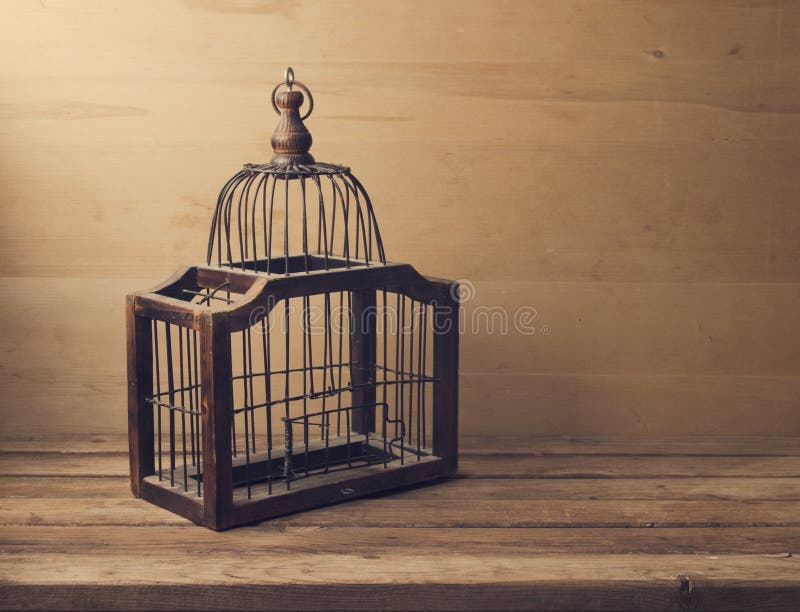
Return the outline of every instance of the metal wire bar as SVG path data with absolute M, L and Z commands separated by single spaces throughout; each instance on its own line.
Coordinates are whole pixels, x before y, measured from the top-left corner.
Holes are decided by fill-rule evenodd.
M 188 385 L 188 384 L 182 388 L 178 388 L 174 389 L 174 393 L 179 393 L 181 390 L 186 391 L 193 391 L 199 388 L 201 386 L 198 384 L 194 384 Z M 169 391 L 163 391 L 158 393 L 154 393 L 151 397 L 154 398 L 158 398 L 169 395 Z
M 300 177 L 300 183 L 302 198 L 302 247 L 304 258 L 305 273 L 309 273 L 309 259 L 307 219 L 307 208 L 306 195 L 305 178 Z
M 269 177 L 270 176 L 265 174 L 258 182 L 252 203 L 251 224 L 252 235 L 253 265 L 255 270 L 256 262 L 258 259 L 257 250 L 257 236 L 256 213 L 259 193 L 262 193 L 262 202 L 265 203 L 266 193 L 266 187 Z M 266 253 L 266 243 L 265 241 L 264 246 Z
M 310 310 L 308 296 L 303 296 L 302 300 L 303 304 L 303 320 L 301 324 L 303 331 L 302 343 L 303 343 L 302 355 L 303 365 L 303 391 L 302 408 L 304 417 L 307 413 L 308 389 L 308 380 L 310 353 L 311 347 L 310 343 L 311 339 L 309 329 L 308 315 Z M 304 462 L 306 475 L 308 475 L 308 454 L 309 446 L 308 423 L 306 419 L 303 432 L 303 439 L 305 450 L 305 455 Z
M 234 414 L 231 419 L 231 427 L 232 449 L 234 458 L 238 456 L 237 440 L 236 427 L 236 420 Z M 227 297 L 230 298 L 230 285 L 225 286 Z M 232 351 L 232 345 L 231 347 L 231 353 Z M 232 337 L 231 342 L 232 344 Z
M 220 192 L 212 219 L 211 228 L 209 234 L 209 239 L 207 251 L 207 264 L 210 264 L 212 260 L 214 247 L 214 240 L 216 237 L 217 243 L 218 264 L 222 264 L 222 220 L 223 204 L 231 187 L 238 182 L 241 176 L 246 175 L 246 170 L 243 169 L 230 178 L 225 184 Z
M 366 190 L 358 179 L 352 173 L 348 172 L 344 174 L 348 180 L 352 182 L 356 189 L 363 196 L 370 220 L 370 227 L 374 232 L 374 239 L 376 247 L 378 251 L 378 258 L 381 263 L 386 263 L 384 248 L 382 238 L 379 229 L 371 200 Z M 371 237 L 370 245 L 373 243 Z
M 410 300 L 409 315 L 409 361 L 408 374 L 410 379 L 413 379 L 414 373 L 413 369 L 414 359 L 414 302 Z M 413 418 L 413 388 L 410 386 L 408 396 L 408 426 L 407 431 L 408 439 L 408 443 L 412 444 Z
M 240 190 L 239 195 L 237 209 L 237 227 L 241 268 L 245 270 L 245 262 L 248 258 L 249 251 L 247 238 L 248 232 L 248 220 L 247 211 L 250 200 L 250 190 L 254 181 L 259 175 L 251 173 Z M 243 212 L 243 205 L 244 207 L 244 215 Z
M 250 401 L 253 402 L 255 396 L 253 380 L 252 345 L 251 333 L 245 332 L 247 343 L 247 350 L 248 368 L 250 375 L 247 379 L 249 382 L 249 389 Z M 250 416 L 251 421 L 250 425 L 251 437 L 251 447 L 253 452 L 256 453 L 256 446 L 255 411 L 251 411 Z
M 168 368 L 167 372 L 168 378 L 168 391 L 169 401 L 171 405 L 175 405 L 174 388 L 173 361 L 171 335 L 171 324 L 166 323 L 165 337 L 166 345 L 166 356 Z M 170 485 L 174 487 L 175 455 L 175 411 L 169 410 L 169 424 L 170 428 L 169 437 L 170 461 Z
M 389 418 L 389 407 L 384 405 L 384 421 L 386 422 L 395 424 L 395 428 L 400 433 L 395 438 L 389 441 L 388 448 L 392 459 L 394 459 L 394 455 L 391 449 L 393 444 L 399 442 L 401 451 L 400 457 L 401 465 L 404 463 L 404 451 L 405 425 L 402 419 L 398 419 L 396 416 L 394 420 Z M 384 467 L 386 467 L 386 462 L 384 462 Z
M 267 322 L 269 315 L 268 313 L 261 321 L 262 329 L 262 341 L 263 361 L 265 369 L 264 379 L 266 407 L 265 411 L 266 421 L 266 436 L 268 461 L 267 466 L 267 480 L 268 494 L 272 494 L 272 475 L 271 470 L 272 448 L 272 420 L 271 379 L 272 374 L 271 369 L 271 346 L 269 334 L 269 326 Z
M 194 387 L 194 405 L 196 410 L 194 418 L 197 436 L 197 460 L 196 465 L 197 479 L 197 493 L 198 497 L 202 496 L 202 486 L 201 484 L 202 464 L 201 406 L 199 368 L 198 351 L 197 332 L 192 329 L 193 349 L 194 380 L 198 383 Z
M 289 372 L 290 368 L 290 340 L 289 317 L 289 298 L 285 299 L 284 318 L 285 331 L 284 335 L 285 343 L 285 376 L 284 393 L 285 415 L 288 419 L 290 412 L 290 402 L 289 398 L 290 394 L 290 376 Z
M 320 370 L 325 367 L 322 365 L 310 365 L 306 368 L 298 367 L 289 369 L 289 373 L 299 373 L 308 370 Z M 238 380 L 244 378 L 259 378 L 264 376 L 265 372 L 257 372 L 244 375 L 246 374 L 239 374 L 232 376 L 231 380 Z M 349 367 L 349 366 L 354 365 L 354 362 L 346 362 L 343 364 L 335 364 L 329 365 L 329 369 L 340 365 Z M 276 375 L 285 374 L 287 370 L 281 369 L 277 370 L 272 370 L 271 374 Z M 309 394 L 309 397 L 318 396 L 322 396 L 321 392 Z
M 323 297 L 324 318 L 323 343 L 322 388 L 323 392 L 333 388 L 333 381 L 331 377 L 330 386 L 329 387 L 327 377 L 329 363 L 333 361 L 332 357 L 332 342 L 330 324 L 330 294 L 326 292 Z M 328 395 L 327 393 L 322 393 L 322 407 L 323 413 L 326 409 L 326 402 Z M 323 435 L 328 436 L 325 432 Z
M 387 292 L 384 288 L 382 291 L 382 327 L 383 331 L 382 338 L 383 357 L 382 380 L 383 385 L 382 394 L 382 400 L 384 407 L 388 406 L 387 401 L 388 379 L 387 381 L 388 369 L 388 364 L 387 347 L 389 332 L 387 324 L 387 313 L 388 309 L 387 298 Z M 387 430 L 387 421 L 384 417 L 382 420 L 382 434 L 384 450 L 384 457 L 386 456 Z M 384 459 L 384 467 L 387 467 L 387 461 Z
M 155 363 L 155 367 L 156 389 L 159 396 L 161 391 L 160 374 L 160 358 L 159 360 L 160 348 L 158 338 L 158 321 L 154 319 L 153 324 Z M 161 406 L 156 406 L 157 416 L 158 457 L 158 470 L 159 480 L 163 480 L 162 461 L 162 421 Z
M 273 216 L 275 197 L 275 191 L 277 182 L 277 178 L 273 177 L 271 193 L 270 199 L 268 231 L 268 245 L 266 254 L 267 258 L 267 263 L 266 270 L 267 274 L 270 274 L 270 269 L 272 258 L 273 223 Z
M 348 384 L 342 387 L 317 393 L 314 397 L 304 393 L 299 394 L 274 400 L 268 403 L 264 402 L 233 409 L 233 414 L 237 414 L 263 408 L 267 406 L 286 404 L 286 402 L 295 402 L 310 399 L 316 399 L 321 398 L 323 394 L 331 396 L 340 392 L 351 392 L 374 387 L 397 385 L 406 385 L 410 386 L 418 382 L 416 374 L 413 379 L 407 376 L 402 380 L 398 380 L 370 382 L 357 385 Z M 426 377 L 421 382 L 426 382 L 437 383 L 438 379 Z
M 231 303 L 232 301 L 230 298 L 230 285 L 229 281 L 224 281 L 224 282 L 215 287 L 211 290 L 207 289 L 205 294 L 200 293 L 197 295 L 204 295 L 204 298 L 197 303 L 200 305 L 207 302 L 211 299 L 218 299 L 226 301 L 227 303 Z M 223 298 L 216 296 L 216 293 L 222 289 L 226 289 L 227 297 Z
M 185 405 L 184 377 L 183 335 L 180 327 L 178 328 L 179 376 L 181 391 L 180 390 L 181 405 Z M 181 429 L 183 468 L 183 477 L 184 491 L 188 491 L 187 459 L 186 450 L 186 414 L 181 412 Z
M 427 370 L 426 366 L 427 352 L 428 311 L 429 307 L 424 304 L 423 311 L 424 314 L 422 328 L 423 332 L 422 343 L 423 341 L 422 352 L 422 366 L 421 373 L 423 376 L 427 376 Z M 425 411 L 426 393 L 424 388 L 422 391 L 421 417 L 422 427 L 422 446 L 427 448 L 426 435 L 426 427 L 427 423 Z M 432 376 L 431 378 L 431 382 L 436 382 Z
M 371 201 L 363 185 L 346 167 L 327 164 L 313 164 L 301 166 L 254 165 L 248 164 L 225 183 L 218 197 L 209 234 L 207 261 L 210 265 L 216 251 L 216 263 L 221 266 L 235 263 L 236 267 L 245 268 L 245 261 L 257 262 L 259 228 L 263 234 L 264 250 L 269 274 L 273 257 L 272 239 L 275 187 L 278 180 L 284 181 L 284 258 L 289 248 L 288 226 L 291 209 L 289 205 L 289 181 L 299 181 L 302 206 L 302 254 L 307 257 L 310 253 L 308 241 L 309 221 L 308 217 L 306 181 L 310 178 L 316 187 L 318 202 L 317 235 L 317 252 L 324 256 L 326 268 L 328 256 L 339 251 L 347 261 L 363 255 L 367 267 L 375 261 L 385 263 L 384 246 Z M 319 180 L 326 176 L 331 185 L 330 200 L 325 194 Z M 341 249 L 336 248 L 338 216 L 342 216 Z M 262 211 L 260 225 L 256 211 L 260 198 Z M 266 194 L 272 177 L 271 194 Z M 239 255 L 235 261 L 233 253 Z
M 183 415 L 189 415 L 194 416 L 202 414 L 200 410 L 188 408 L 179 405 L 175 405 L 165 402 L 161 402 L 152 398 L 146 398 L 145 401 L 153 405 L 167 409 L 167 410 L 176 412 Z
M 397 309 L 395 341 L 395 382 L 401 381 L 401 373 L 403 361 L 403 352 L 401 348 L 402 342 L 404 297 L 402 302 L 403 308 L 401 308 L 401 295 L 397 293 Z M 395 409 L 395 438 L 398 434 L 398 428 L 397 423 L 399 423 L 400 415 L 398 411 L 402 405 L 401 384 L 396 384 L 395 389 L 394 407 Z
M 289 200 L 289 182 L 288 177 L 284 177 L 285 186 L 284 219 L 284 246 L 285 268 L 285 274 L 289 276 Z
M 342 399 L 343 365 L 343 349 L 344 339 L 343 326 L 344 322 L 343 299 L 344 292 L 339 292 L 339 336 L 338 359 L 339 366 L 338 370 L 337 387 L 339 390 L 337 394 L 337 408 L 341 408 L 342 404 Z M 341 416 L 337 411 L 337 436 L 341 436 Z M 348 346 L 348 358 L 349 356 L 349 344 Z M 348 299 L 349 301 L 349 292 Z M 349 323 L 349 314 L 348 321 Z
M 186 372 L 189 384 L 189 410 L 194 412 L 194 390 L 192 380 L 192 365 L 191 330 L 187 329 L 186 332 Z M 192 445 L 192 465 L 197 465 L 197 458 L 195 454 L 196 448 L 195 442 L 194 415 L 189 415 L 189 435 Z M 183 394 L 183 381 L 181 381 L 181 394 Z
M 318 253 L 322 252 L 324 255 L 324 260 L 325 270 L 328 270 L 328 264 L 329 250 L 328 245 L 327 222 L 325 214 L 325 207 L 323 193 L 319 176 L 313 175 L 312 179 L 317 189 L 319 206 L 318 211 L 318 226 L 317 249 Z
M 245 460 L 245 475 L 248 500 L 252 495 L 249 472 L 250 464 L 249 416 L 247 411 L 252 409 L 250 409 L 248 400 L 249 396 L 248 379 L 248 360 L 245 336 L 249 337 L 249 331 L 243 331 L 241 336 L 242 342 L 242 366 L 246 375 L 242 378 L 243 386 L 243 391 L 245 410 L 244 408 Z
M 210 299 L 214 299 L 224 301 L 229 304 L 233 302 L 233 300 L 205 293 L 205 292 L 186 289 L 182 289 L 182 293 L 190 294 L 196 296 L 203 296 L 203 299 L 198 302 L 198 304 L 202 304 Z
M 421 408 L 421 398 L 424 386 L 420 378 L 424 376 L 423 363 L 423 343 L 422 339 L 424 334 L 423 321 L 423 314 L 425 310 L 425 304 L 420 304 L 418 324 L 419 329 L 418 342 L 418 353 L 417 372 L 418 376 L 417 391 L 417 400 L 416 398 L 417 413 L 416 426 L 417 424 L 416 435 L 417 451 L 418 461 L 420 460 L 421 438 L 421 434 L 422 428 L 421 423 L 422 419 Z
M 366 265 L 369 266 L 371 258 L 371 247 L 367 240 L 367 235 L 362 208 L 361 199 L 358 192 L 353 183 L 347 180 L 344 175 L 338 175 L 331 180 L 339 179 L 344 186 L 349 202 L 350 194 L 352 193 L 356 206 L 356 212 L 355 223 L 356 227 L 355 238 L 355 251 L 354 255 L 357 260 L 359 257 L 359 250 L 360 246 L 359 237 L 361 234 L 364 254 L 363 257 L 366 261 Z

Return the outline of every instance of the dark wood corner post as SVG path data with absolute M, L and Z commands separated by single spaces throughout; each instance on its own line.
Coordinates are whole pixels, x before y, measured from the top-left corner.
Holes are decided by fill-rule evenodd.
M 371 289 L 351 291 L 351 309 L 352 323 L 350 345 L 352 396 L 353 407 L 361 406 L 364 408 L 354 408 L 352 412 L 352 430 L 359 433 L 375 432 L 376 411 L 375 407 L 376 397 L 376 349 L 377 345 L 376 326 L 377 315 L 375 290 Z
M 199 316 L 200 346 L 202 432 L 203 455 L 202 459 L 203 497 L 203 512 L 205 525 L 215 530 L 224 529 L 233 525 L 233 491 L 231 443 L 231 426 L 233 399 L 230 324 L 227 315 L 223 313 L 201 312 Z
M 155 473 L 154 454 L 154 413 L 152 405 L 144 401 L 153 394 L 153 367 L 152 322 L 149 318 L 137 316 L 135 312 L 135 296 L 128 295 L 126 305 L 127 357 L 128 398 L 128 426 L 131 487 L 135 497 L 141 497 L 142 479 Z
M 433 452 L 444 459 L 447 474 L 451 475 L 457 473 L 458 459 L 458 374 L 459 322 L 458 283 L 442 282 L 437 284 L 441 290 L 434 303 L 434 378 L 438 381 L 434 386 L 434 418 Z

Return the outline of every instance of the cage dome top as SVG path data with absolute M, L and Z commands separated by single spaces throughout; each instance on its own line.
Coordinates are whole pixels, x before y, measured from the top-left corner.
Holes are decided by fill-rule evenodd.
M 314 100 L 308 88 L 294 78 L 294 70 L 290 67 L 285 70 L 284 80 L 274 87 L 270 96 L 272 107 L 279 116 L 279 121 L 270 139 L 274 154 L 267 164 L 247 164 L 227 181 L 220 192 L 212 220 L 207 251 L 207 263 L 259 272 L 287 274 L 356 265 L 386 264 L 385 253 L 371 201 L 364 187 L 347 166 L 317 162 L 310 152 L 312 137 L 304 123 L 314 110 Z M 307 111 L 300 113 L 307 97 Z

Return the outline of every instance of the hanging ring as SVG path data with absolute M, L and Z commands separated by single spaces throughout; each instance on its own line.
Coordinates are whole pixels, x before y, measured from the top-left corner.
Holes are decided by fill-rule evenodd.
M 300 82 L 294 79 L 294 72 L 291 67 L 287 67 L 285 74 L 285 81 L 276 85 L 272 91 L 270 98 L 272 106 L 276 114 L 280 115 L 280 111 L 276 103 L 275 98 L 278 91 L 281 86 L 286 86 L 288 91 L 292 91 L 292 88 L 296 86 L 302 90 L 306 95 L 308 99 L 309 107 L 305 114 L 301 116 L 301 120 L 305 120 L 312 113 L 314 106 L 313 98 L 310 92 L 306 86 Z

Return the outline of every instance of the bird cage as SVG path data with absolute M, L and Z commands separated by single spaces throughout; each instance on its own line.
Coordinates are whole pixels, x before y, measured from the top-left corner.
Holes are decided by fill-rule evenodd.
M 365 188 L 347 166 L 316 162 L 309 152 L 312 138 L 303 122 L 313 110 L 313 97 L 288 68 L 285 80 L 272 90 L 271 102 L 280 119 L 271 141 L 275 153 L 268 164 L 247 164 L 223 185 L 212 218 L 205 264 L 184 267 L 159 287 L 127 296 L 128 408 L 131 481 L 134 495 L 216 530 L 454 474 L 457 468 L 458 286 L 453 282 L 422 276 L 409 264 L 387 262 L 373 206 Z

